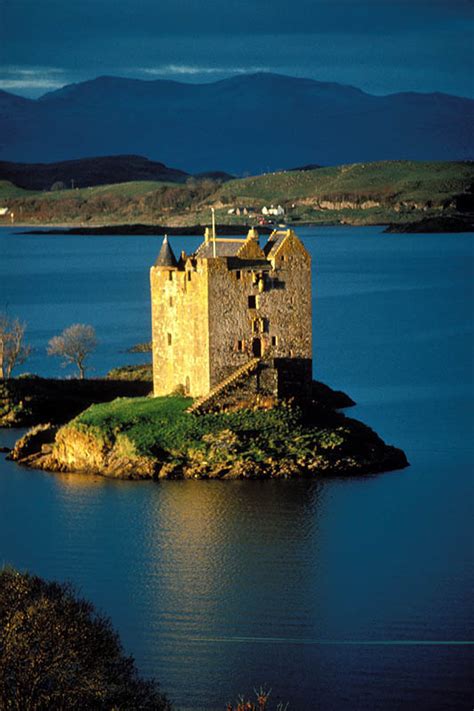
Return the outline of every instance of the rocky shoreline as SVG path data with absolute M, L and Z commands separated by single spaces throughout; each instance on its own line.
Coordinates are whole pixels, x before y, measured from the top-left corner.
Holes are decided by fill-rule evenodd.
M 317 384 L 318 397 L 301 409 L 297 404 L 227 413 L 213 413 L 197 416 L 178 411 L 166 420 L 157 420 L 151 445 L 147 449 L 140 445 L 140 415 L 132 414 L 129 422 L 119 420 L 109 427 L 110 419 L 125 407 L 139 410 L 152 407 L 156 398 L 120 399 L 106 405 L 94 406 L 63 426 L 49 423 L 36 425 L 17 442 L 8 457 L 24 466 L 54 472 L 84 473 L 118 479 L 139 480 L 188 479 L 254 479 L 367 475 L 407 467 L 408 462 L 402 450 L 387 444 L 370 428 L 334 409 L 354 404 L 347 396 L 322 384 Z M 159 436 L 177 424 L 189 428 L 181 444 L 171 436 L 172 445 L 164 446 Z M 97 425 L 96 410 L 105 407 L 105 428 Z M 151 417 L 147 414 L 142 420 L 145 431 Z
M 169 461 L 169 453 L 163 453 L 163 458 L 142 456 L 138 454 L 130 441 L 125 437 L 107 443 L 92 432 L 79 429 L 71 424 L 58 429 L 49 425 L 37 426 L 18 441 L 8 458 L 30 468 L 53 472 L 89 474 L 124 480 L 204 479 L 232 480 L 239 479 L 280 479 L 336 476 L 341 477 L 368 475 L 405 468 L 408 462 L 402 450 L 386 444 L 369 428 L 357 421 L 346 418 L 344 425 L 345 435 L 350 433 L 354 451 L 332 451 L 331 445 L 315 450 L 312 456 L 290 456 L 276 459 L 273 455 L 259 462 L 243 456 L 223 462 L 220 457 L 223 447 L 231 448 L 237 435 L 231 430 L 223 430 L 218 437 L 208 439 L 209 448 L 204 455 L 193 450 L 179 461 Z M 336 427 L 333 433 L 337 438 L 338 432 Z

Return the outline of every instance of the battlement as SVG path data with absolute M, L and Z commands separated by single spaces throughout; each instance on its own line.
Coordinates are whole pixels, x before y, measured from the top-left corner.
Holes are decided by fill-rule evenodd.
M 151 273 L 154 395 L 163 395 L 180 389 L 194 397 L 205 396 L 223 380 L 252 358 L 283 359 L 287 362 L 311 362 L 312 350 L 311 323 L 311 259 L 303 244 L 292 230 L 274 231 L 264 246 L 260 246 L 258 232 L 252 228 L 246 238 L 212 238 L 208 231 L 203 242 L 192 255 L 181 254 L 180 259 L 176 258 L 166 237 Z

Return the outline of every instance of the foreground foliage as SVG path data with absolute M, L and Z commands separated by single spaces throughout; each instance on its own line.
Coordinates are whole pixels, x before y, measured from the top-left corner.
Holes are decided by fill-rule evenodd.
M 20 711 L 37 711 L 62 709 L 87 711 L 122 711 L 136 709 L 160 711 L 170 711 L 171 707 L 166 698 L 160 694 L 156 683 L 139 677 L 133 658 L 125 655 L 120 641 L 109 620 L 97 612 L 91 603 L 77 597 L 70 585 L 44 581 L 38 577 L 6 569 L 0 572 L 0 709 Z
M 271 690 L 267 690 L 262 687 L 258 690 L 254 690 L 255 700 L 247 699 L 243 696 L 240 697 L 235 704 L 231 703 L 227 703 L 226 711 L 271 711 L 269 704 L 270 702 Z M 289 704 L 284 704 L 280 702 L 273 706 L 274 711 L 287 711 Z

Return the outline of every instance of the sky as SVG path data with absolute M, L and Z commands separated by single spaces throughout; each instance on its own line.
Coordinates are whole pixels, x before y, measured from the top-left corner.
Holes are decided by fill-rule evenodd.
M 353 85 L 373 94 L 387 94 L 401 91 L 444 92 L 474 98 L 474 0 L 0 0 L 0 89 L 33 98 L 69 83 L 110 75 L 147 79 L 170 79 L 188 82 L 208 82 L 247 72 L 267 71 Z

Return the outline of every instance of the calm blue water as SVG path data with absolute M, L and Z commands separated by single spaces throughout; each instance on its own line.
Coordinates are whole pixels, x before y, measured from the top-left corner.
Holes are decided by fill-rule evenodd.
M 349 393 L 359 404 L 349 413 L 374 427 L 388 441 L 404 448 L 412 465 L 409 469 L 369 478 L 320 482 L 172 482 L 135 484 L 27 471 L 0 459 L 0 560 L 48 577 L 73 580 L 82 592 L 110 616 L 143 672 L 155 675 L 182 710 L 222 709 L 226 701 L 265 683 L 273 689 L 273 697 L 290 701 L 290 710 L 328 710 L 471 709 L 470 682 L 473 609 L 468 596 L 472 588 L 473 420 L 472 410 L 473 358 L 473 244 L 471 235 L 383 235 L 378 228 L 300 229 L 314 257 L 314 368 L 316 377 Z M 37 350 L 24 369 L 46 375 L 64 373 L 44 352 L 48 339 L 73 322 L 93 323 L 102 343 L 92 364 L 96 374 L 138 358 L 122 352 L 134 343 L 149 339 L 148 269 L 159 249 L 159 238 L 24 236 L 6 229 L 0 231 L 0 303 L 29 323 L 28 336 Z M 173 247 L 190 251 L 198 239 L 174 238 Z M 18 433 L 2 431 L 1 442 L 12 442 Z

